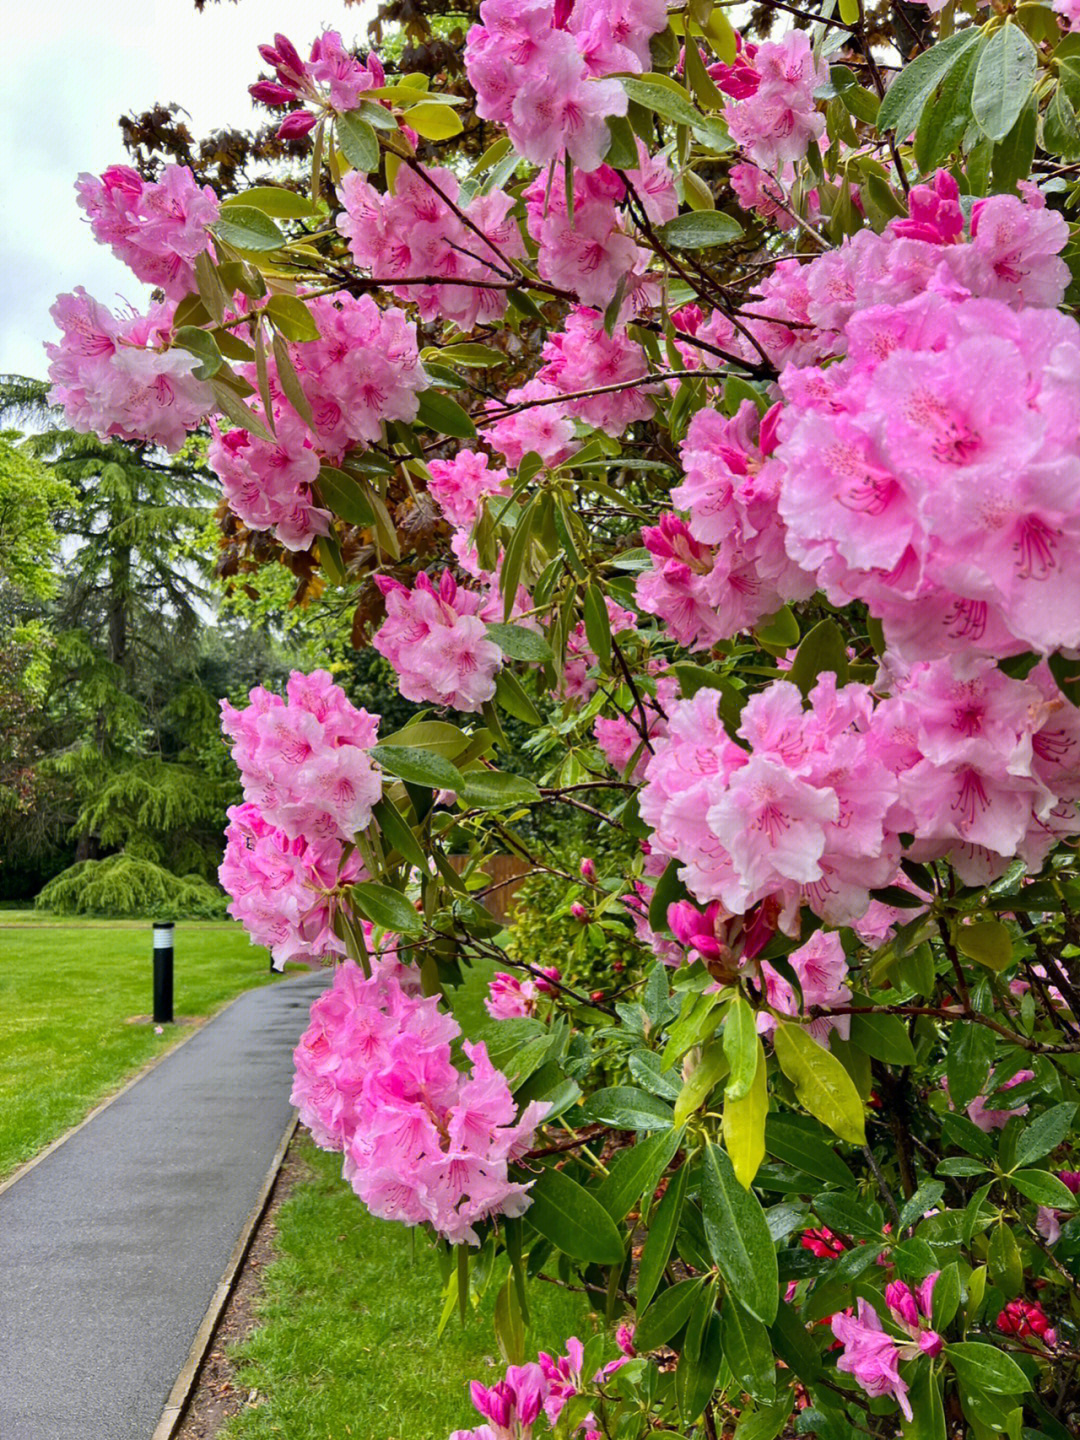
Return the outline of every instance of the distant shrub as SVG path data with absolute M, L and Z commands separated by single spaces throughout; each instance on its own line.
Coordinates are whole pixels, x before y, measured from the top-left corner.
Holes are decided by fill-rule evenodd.
M 198 875 L 177 876 L 150 860 L 123 852 L 100 860 L 78 861 L 51 880 L 38 895 L 35 903 L 38 908 L 58 914 L 127 918 L 217 919 L 225 917 L 225 898 L 220 891 Z

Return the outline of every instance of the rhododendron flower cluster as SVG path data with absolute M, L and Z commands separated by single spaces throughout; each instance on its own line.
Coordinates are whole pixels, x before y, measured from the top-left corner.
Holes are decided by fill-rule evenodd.
M 387 618 L 374 637 L 373 645 L 391 663 L 397 675 L 400 692 L 407 699 L 432 702 L 467 711 L 476 711 L 495 694 L 495 676 L 503 662 L 502 650 L 488 637 L 481 611 L 486 603 L 480 593 L 458 586 L 451 573 L 445 570 L 437 585 L 422 572 L 411 590 L 390 576 L 377 576 L 377 582 L 386 600 Z
M 460 448 L 451 460 L 432 460 L 427 463 L 430 474 L 428 491 L 452 526 L 471 529 L 479 513 L 481 503 L 486 497 L 509 492 L 509 475 L 505 469 L 490 468 L 490 458 L 485 454 Z
M 253 98 L 273 108 L 299 101 L 315 108 L 293 110 L 280 125 L 278 134 L 281 139 L 300 139 L 312 130 L 322 114 L 328 111 L 342 113 L 356 108 L 365 93 L 386 85 L 385 73 L 378 56 L 373 53 L 362 63 L 346 50 L 338 31 L 326 30 L 313 42 L 309 61 L 305 63 L 292 43 L 282 34 L 275 34 L 273 45 L 259 45 L 259 54 L 275 71 L 275 81 L 260 81 L 248 87 Z
M 629 715 L 620 715 L 613 718 L 599 716 L 594 723 L 593 732 L 598 746 L 610 765 L 622 774 L 635 756 L 634 777 L 637 781 L 644 775 L 649 758 L 658 743 L 668 733 L 667 712 L 678 692 L 678 682 L 673 677 L 663 676 L 657 680 L 655 701 L 647 694 L 642 696 L 640 710 L 636 705 Z
M 313 1004 L 310 1025 L 295 1051 L 296 1075 L 292 1098 L 320 1146 L 344 1152 L 344 1175 L 373 1215 L 414 1225 L 428 1223 L 453 1244 L 480 1244 L 475 1226 L 494 1214 L 518 1216 L 529 1207 L 528 1185 L 510 1181 L 507 1166 L 524 1155 L 550 1105 L 532 1101 L 518 1117 L 506 1077 L 490 1063 L 484 1044 L 462 1043 L 472 1071 L 467 1076 L 454 1065 L 450 1048 L 461 1032 L 453 1018 L 439 1010 L 438 997 L 423 997 L 395 959 L 375 959 L 369 979 L 352 960 L 339 965 L 332 988 Z
M 379 308 L 370 296 L 317 296 L 305 302 L 319 331 L 319 339 L 291 344 L 288 351 L 313 414 L 315 443 L 328 459 L 337 464 L 351 447 L 365 448 L 381 439 L 384 420 L 413 421 L 419 409 L 418 393 L 430 384 L 419 360 L 415 325 L 399 308 Z M 277 403 L 289 404 L 271 357 L 269 364 L 271 394 Z M 252 385 L 258 380 L 254 365 L 243 368 Z
M 900 1344 L 886 1332 L 876 1311 L 866 1300 L 858 1298 L 856 1315 L 836 1314 L 831 1319 L 832 1332 L 845 1348 L 837 1363 L 838 1369 L 853 1376 L 859 1385 L 867 1394 L 875 1397 L 889 1395 L 897 1402 L 906 1419 L 912 1420 L 913 1414 L 909 1398 L 909 1386 L 899 1373 L 899 1362 L 903 1353 Z
M 79 286 L 73 294 L 61 295 L 49 311 L 62 333 L 60 341 L 44 345 L 50 360 L 51 402 L 63 408 L 69 424 L 76 430 L 155 444 L 176 452 L 211 409 L 214 393 L 192 373 L 201 363 L 186 351 L 166 348 L 172 339 L 173 306 L 153 304 L 147 314 L 116 317 Z
M 757 47 L 752 56 L 744 49 L 740 69 L 742 97 L 723 111 L 732 136 L 757 166 L 773 171 L 786 162 L 801 160 L 810 144 L 818 139 L 825 130 L 825 116 L 817 111 L 813 92 L 826 82 L 828 73 L 824 64 L 813 56 L 810 38 L 803 30 L 791 30 L 778 42 L 767 42 Z M 752 68 L 756 83 L 746 73 Z
M 490 982 L 488 995 L 484 1002 L 486 1010 L 493 1019 L 499 1020 L 531 1016 L 535 1012 L 540 996 L 555 992 L 553 983 L 560 979 L 559 969 L 553 966 L 544 968 L 542 974 L 535 977 L 522 979 L 510 973 L 501 971 L 495 973 Z
M 752 401 L 744 401 L 730 421 L 711 408 L 699 411 L 692 420 L 680 453 L 686 478 L 671 493 L 672 501 L 690 514 L 688 523 L 673 514 L 662 515 L 659 526 L 643 530 L 642 540 L 653 557 L 654 568 L 638 577 L 637 597 L 641 607 L 664 621 L 679 644 L 702 649 L 751 627 L 789 601 L 807 598 L 816 588 L 814 580 L 790 559 L 785 548 L 786 527 L 777 510 L 779 476 L 775 467 L 764 464 L 775 448 L 780 406 L 773 407 L 763 419 Z
M 664 0 L 577 0 L 569 7 L 550 0 L 485 0 L 480 9 L 481 23 L 469 29 L 465 54 L 466 71 L 477 96 L 477 112 L 483 119 L 502 122 L 519 154 L 543 167 L 566 152 L 585 173 L 598 168 L 609 145 L 606 117 L 626 114 L 628 96 L 618 81 L 602 78 L 618 70 L 641 73 L 650 69 L 649 39 L 667 25 Z
M 239 519 L 254 530 L 270 530 L 288 550 L 307 550 L 315 537 L 329 532 L 331 514 L 316 505 L 311 488 L 320 471 L 320 461 L 309 430 L 290 408 L 275 406 L 273 441 L 267 441 L 243 429 L 222 430 L 216 422 L 211 422 L 212 437 L 206 459 L 221 481 L 224 496 Z
M 1050 1348 L 1056 1347 L 1058 1340 L 1057 1333 L 1042 1306 L 1038 1302 L 1017 1298 L 1007 1302 L 997 1317 L 996 1326 L 1001 1334 L 1037 1338 Z
M 425 169 L 421 174 L 402 166 L 392 192 L 380 193 L 361 173 L 347 173 L 338 191 L 345 209 L 337 223 L 358 265 L 382 280 L 399 299 L 416 303 L 422 320 L 441 318 L 454 321 L 463 331 L 500 317 L 506 309 L 506 291 L 500 287 L 486 288 L 484 282 L 498 281 L 506 272 L 511 259 L 524 259 L 525 251 L 519 227 L 509 215 L 514 201 L 498 188 L 459 204 L 460 184 L 453 172 L 444 168 Z M 445 283 L 393 285 L 393 279 L 445 277 Z M 474 282 L 454 285 L 454 279 Z
M 161 289 L 169 300 L 177 301 L 196 289 L 193 261 L 211 245 L 206 228 L 218 221 L 220 205 L 210 185 L 200 186 L 188 167 L 166 163 L 157 182 L 147 182 L 131 167 L 118 165 L 107 168 L 100 178 L 87 174 L 80 175 L 76 187 L 79 205 L 87 213 L 96 240 L 109 246 L 140 280 Z
M 648 392 L 655 393 L 658 387 L 635 384 L 647 375 L 648 367 L 641 347 L 629 337 L 623 328 L 608 334 L 599 311 L 577 308 L 568 315 L 563 333 L 550 336 L 543 348 L 544 365 L 538 373 L 538 380 L 568 394 L 589 389 L 623 385 L 627 388 L 608 393 L 571 400 L 567 405 L 568 411 L 616 438 L 633 422 L 647 419 L 654 411 Z
M 507 1367 L 503 1379 L 488 1387 L 474 1381 L 470 1385 L 470 1397 L 475 1408 L 488 1423 L 469 1431 L 455 1430 L 448 1440 L 532 1440 L 534 1426 L 542 1412 L 551 1428 L 556 1426 L 568 1401 L 582 1392 L 585 1348 L 575 1335 L 566 1340 L 566 1354 L 559 1356 L 540 1351 L 536 1363 Z M 593 1377 L 593 1383 L 601 1384 L 633 1355 L 633 1326 L 620 1325 L 615 1340 L 623 1354 L 600 1368 Z M 595 1416 L 587 1413 L 574 1430 L 586 1440 L 601 1440 Z
M 490 447 L 503 455 L 509 467 L 516 470 L 525 454 L 532 452 L 539 455 L 546 467 L 554 469 L 566 462 L 581 446 L 577 440 L 567 404 L 561 400 L 557 387 L 533 378 L 526 385 L 512 389 L 507 394 L 505 407 L 492 404 L 488 408 L 498 413 L 505 408 L 523 407 L 516 413 L 503 415 L 488 422 L 481 434 Z
M 253 943 L 269 948 L 274 968 L 281 971 L 287 962 L 318 960 L 345 953 L 345 946 L 335 932 L 334 922 L 344 888 L 365 877 L 357 852 L 346 855 L 344 846 L 334 838 L 292 837 L 268 820 L 258 805 L 250 802 L 229 808 L 224 858 L 217 874 L 230 899 L 228 912 L 246 928 Z
M 589 644 L 584 624 L 580 621 L 568 635 L 562 683 L 558 692 L 561 697 L 586 698 L 596 690 L 597 682 L 587 672 L 598 663 L 598 658 Z M 605 604 L 612 636 L 616 637 L 624 632 L 635 630 L 639 620 L 633 612 L 618 604 L 609 597 L 605 597 Z
M 825 371 L 786 372 L 780 383 L 789 402 L 782 413 L 776 462 L 784 467 L 779 500 L 790 554 L 841 604 L 860 597 L 882 621 L 891 644 L 911 660 L 954 650 L 1010 654 L 1029 649 L 1043 652 L 1080 643 L 1080 487 L 1080 456 L 1073 417 L 1076 374 L 1080 374 L 1080 325 L 1052 310 L 1015 311 L 999 300 L 965 300 L 949 304 L 929 294 L 901 305 L 874 307 L 849 319 L 847 358 Z
M 975 1097 L 966 1108 L 967 1115 L 985 1134 L 1003 1128 L 1014 1115 L 1021 1116 L 1028 1114 L 1029 1106 L 1022 1104 L 1012 1108 L 992 1108 L 989 1102 L 991 1091 L 999 1096 L 1004 1092 L 1034 1079 L 1034 1072 L 1029 1069 L 1021 1069 L 995 1087 L 993 1074 L 991 1075 L 987 1093 Z M 941 1084 L 948 1095 L 948 1082 L 945 1078 Z M 950 1109 L 954 1108 L 950 1097 L 949 1102 Z
M 294 670 L 287 683 L 287 700 L 258 686 L 250 692 L 250 706 L 239 711 L 226 700 L 221 702 L 223 732 L 233 740 L 233 756 L 240 770 L 246 800 L 258 806 L 265 819 L 292 838 L 353 840 L 356 832 L 366 828 L 382 793 L 382 775 L 366 752 L 376 744 L 379 718 L 353 706 L 326 670 L 305 674 Z
M 846 983 L 849 967 L 840 935 L 834 931 L 817 930 L 806 943 L 785 957 L 800 983 L 802 1007 L 790 982 L 765 961 L 760 964 L 767 1005 L 782 1015 L 798 1016 L 815 1006 L 825 1007 L 842 1006 L 851 1002 L 852 994 Z M 812 1020 L 806 1030 L 826 1047 L 834 1030 L 844 1040 L 850 1035 L 851 1015 L 825 1016 Z M 770 1033 L 777 1023 L 774 1016 L 763 1010 L 758 1012 L 757 1027 L 760 1033 Z

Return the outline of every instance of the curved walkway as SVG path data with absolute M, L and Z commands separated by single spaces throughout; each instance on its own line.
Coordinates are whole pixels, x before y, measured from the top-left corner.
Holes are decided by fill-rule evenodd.
M 169 1395 L 290 1120 L 291 1053 L 306 1023 L 307 1008 L 331 977 L 326 970 L 245 993 L 0 1196 L 0 1435 L 5 1440 L 149 1440 Z

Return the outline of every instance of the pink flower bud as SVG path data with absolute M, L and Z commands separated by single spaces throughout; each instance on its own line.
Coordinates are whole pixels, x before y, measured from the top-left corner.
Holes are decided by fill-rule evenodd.
M 303 138 L 313 129 L 317 122 L 316 116 L 307 110 L 297 110 L 285 117 L 278 129 L 277 134 L 279 138 L 286 140 L 297 140 Z
M 918 1328 L 920 1319 L 918 1306 L 914 1295 L 908 1285 L 902 1281 L 893 1281 L 886 1286 L 885 1297 L 887 1305 L 900 1320 L 913 1330 Z
M 274 37 L 274 44 L 282 63 L 298 75 L 304 75 L 306 67 L 298 52 L 289 40 L 283 34 L 277 33 Z
M 594 883 L 596 879 L 596 870 L 594 861 L 587 857 L 582 859 L 580 866 L 580 873 L 583 879 L 590 883 Z
M 931 1329 L 920 1333 L 918 1339 L 919 1349 L 933 1359 L 940 1354 L 944 1344 L 943 1338 Z
M 248 87 L 250 95 L 256 100 L 268 105 L 275 106 L 286 104 L 297 98 L 295 89 L 269 81 L 260 81 Z
M 573 902 L 570 907 L 570 912 L 574 919 L 583 924 L 589 923 L 589 913 L 585 906 L 579 902 Z

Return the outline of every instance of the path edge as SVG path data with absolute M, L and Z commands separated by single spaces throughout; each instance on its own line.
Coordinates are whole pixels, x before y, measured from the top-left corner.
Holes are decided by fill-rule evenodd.
M 226 1307 L 236 1286 L 256 1233 L 269 1207 L 280 1170 L 299 1123 L 298 1113 L 294 1111 L 272 1160 L 253 1208 L 248 1215 L 226 1267 L 201 1321 L 184 1364 L 170 1392 L 151 1440 L 173 1440 L 185 1416 L 196 1387 L 199 1375 Z
M 149 1061 L 116 1090 L 97 1103 L 82 1119 L 17 1168 L 0 1182 L 0 1197 L 100 1114 L 124 1095 L 136 1084 L 179 1050 L 245 996 L 265 987 L 254 986 L 235 994 L 210 1015 L 201 1018 L 199 1023 L 192 1025 L 190 1032 Z M 273 983 L 288 984 L 290 979 L 299 979 L 316 972 L 310 969 L 299 976 L 289 977 Z

